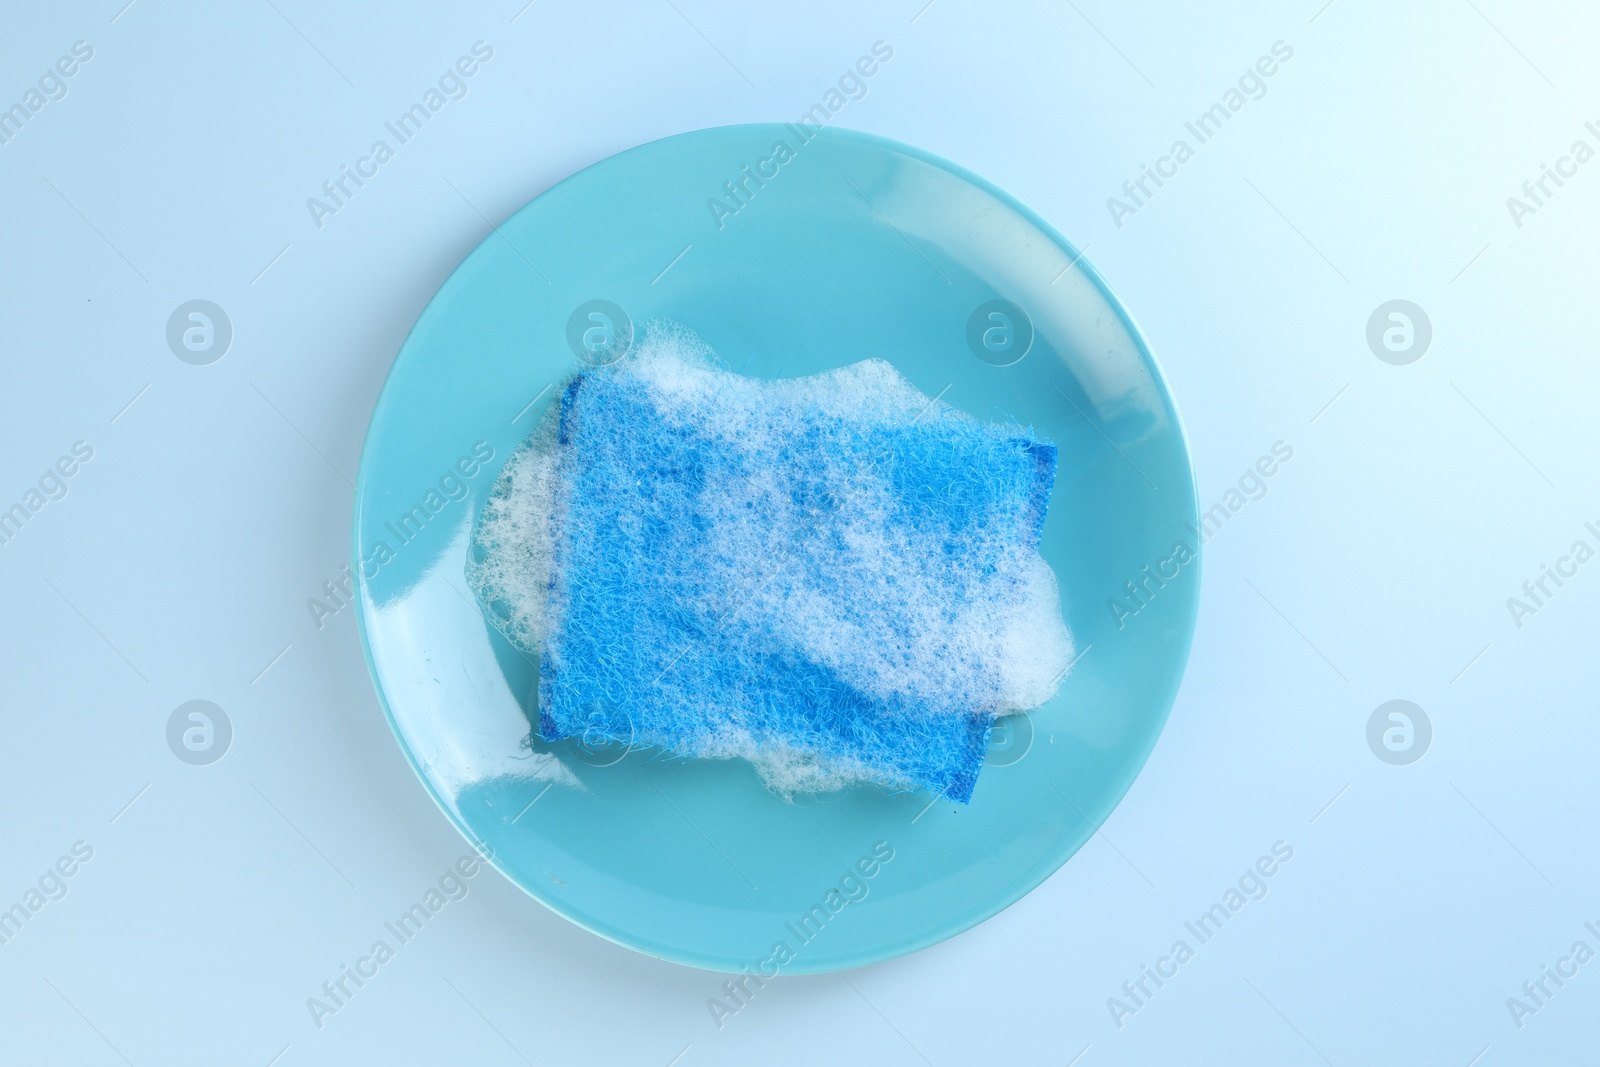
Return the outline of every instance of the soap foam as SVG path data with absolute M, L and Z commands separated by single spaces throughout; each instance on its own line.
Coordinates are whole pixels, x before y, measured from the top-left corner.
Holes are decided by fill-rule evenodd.
M 542 418 L 530 436 L 511 454 L 476 524 L 473 549 L 469 552 L 466 576 L 497 627 L 514 646 L 533 655 L 538 653 L 545 637 L 547 597 L 553 569 L 556 499 L 556 419 Z
M 874 359 L 797 380 L 752 380 L 717 368 L 711 351 L 683 328 L 655 324 L 623 362 L 575 377 L 503 470 L 479 522 L 467 575 L 496 625 L 517 648 L 542 655 L 541 730 L 547 740 L 582 732 L 628 736 L 684 755 L 748 759 L 781 796 L 862 782 L 938 787 L 959 800 L 971 795 L 992 717 L 1034 708 L 1054 695 L 1073 657 L 1054 575 L 1036 550 L 1054 472 L 1054 450 L 1017 427 L 990 426 L 921 393 L 887 363 Z

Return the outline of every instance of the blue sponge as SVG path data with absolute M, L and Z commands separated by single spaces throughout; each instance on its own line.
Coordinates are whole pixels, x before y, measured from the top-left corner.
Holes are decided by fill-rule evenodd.
M 887 364 L 873 360 L 800 380 L 760 381 L 719 370 L 691 334 L 655 326 L 628 360 L 573 377 L 547 421 L 507 464 L 478 523 L 468 576 L 491 617 L 512 642 L 541 656 L 539 730 L 547 741 L 575 735 L 653 746 L 684 756 L 749 759 L 783 796 L 867 781 L 970 799 L 994 717 L 1035 707 L 1054 693 L 1072 657 L 1053 576 L 1037 551 L 1055 471 L 1056 449 L 1015 426 L 988 426 L 922 395 Z

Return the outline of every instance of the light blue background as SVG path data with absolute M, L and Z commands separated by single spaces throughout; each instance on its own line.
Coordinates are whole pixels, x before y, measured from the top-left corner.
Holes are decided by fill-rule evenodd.
M 1590 963 L 1519 1030 L 1505 1002 L 1600 920 L 1595 818 L 1597 564 L 1586 567 L 1519 630 L 1504 602 L 1600 519 L 1593 319 L 1600 162 L 1590 163 L 1519 229 L 1504 202 L 1600 119 L 1594 17 L 1504 2 L 1150 6 L 804 5 L 780 13 L 692 1 L 583 6 L 553 1 L 329 11 L 300 0 L 212 6 L 113 2 L 11 7 L 0 43 L 0 104 L 9 105 L 80 38 L 96 55 L 0 153 L 5 225 L 0 263 L 0 508 L 15 502 L 78 439 L 96 456 L 0 553 L 6 765 L 0 907 L 17 899 L 78 839 L 95 855 L 0 953 L 0 1059 L 76 1063 L 602 1062 L 653 1064 L 768 1062 L 1441 1064 L 1570 1063 L 1593 1045 L 1600 962 Z M 1144 773 L 1098 837 L 1044 886 L 995 919 L 934 949 L 854 973 L 781 981 L 718 1029 L 705 1006 L 724 978 L 650 960 L 570 927 L 490 871 L 318 1030 L 304 1005 L 467 849 L 409 771 L 378 710 L 348 608 L 317 629 L 305 605 L 346 561 L 352 479 L 370 410 L 397 346 L 434 289 L 495 222 L 572 171 L 642 141 L 703 126 L 795 118 L 880 38 L 896 56 L 834 120 L 940 153 L 1009 189 L 1086 250 L 1146 331 L 1184 413 L 1206 507 L 1279 439 L 1296 455 L 1208 545 L 1199 631 L 1182 695 Z M 496 57 L 320 231 L 304 203 L 480 38 Z M 1117 229 L 1104 204 L 1279 39 L 1295 56 L 1147 206 Z M 1105 1005 L 1279 839 L 1296 857 L 1120 1031 Z M 1363 338 L 1369 313 L 1391 298 L 1415 300 L 1433 320 L 1433 347 L 1410 367 L 1380 363 Z M 236 336 L 220 363 L 189 367 L 166 348 L 167 315 L 193 297 L 225 307 Z M 1426 708 L 1436 736 L 1420 763 L 1389 767 L 1366 748 L 1367 716 L 1394 697 Z M 225 707 L 235 738 L 221 762 L 193 768 L 167 750 L 166 717 L 193 697 Z

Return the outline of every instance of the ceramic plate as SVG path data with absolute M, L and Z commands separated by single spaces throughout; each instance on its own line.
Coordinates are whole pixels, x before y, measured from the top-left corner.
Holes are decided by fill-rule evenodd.
M 460 830 L 530 895 L 582 927 L 644 953 L 698 967 L 802 974 L 854 967 L 912 951 L 971 928 L 1029 892 L 1074 854 L 1123 797 L 1151 751 L 1173 702 L 1190 646 L 1200 586 L 1194 483 L 1182 429 L 1160 372 L 1128 314 L 1081 255 L 1043 220 L 983 179 L 918 149 L 850 131 L 750 125 L 700 131 L 647 144 L 591 166 L 535 198 L 484 240 L 438 290 L 401 348 L 376 407 L 362 454 L 353 532 L 362 636 L 371 672 L 396 737 L 426 787 Z M 691 326 L 731 368 L 756 377 L 794 377 L 874 357 L 890 360 L 919 389 L 983 419 L 1027 423 L 1059 447 L 1059 468 L 1041 551 L 1056 573 L 1079 658 L 1056 698 L 1028 715 L 1000 721 L 971 804 L 868 787 L 786 802 L 769 793 L 744 761 L 671 760 L 653 752 L 534 740 L 538 664 L 512 650 L 485 620 L 463 578 L 471 526 L 504 462 L 590 346 L 658 316 Z

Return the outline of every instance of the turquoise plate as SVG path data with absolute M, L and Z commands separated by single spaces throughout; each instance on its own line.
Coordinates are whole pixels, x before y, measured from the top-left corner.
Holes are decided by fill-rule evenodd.
M 714 970 L 812 973 L 859 966 L 920 949 L 976 925 L 1038 886 L 1087 840 L 1129 788 L 1156 741 L 1178 689 L 1192 637 L 1199 591 L 1196 497 L 1184 436 L 1161 373 L 1130 318 L 1086 260 L 1045 221 L 988 182 L 921 150 L 847 130 L 746 124 L 651 142 L 591 166 L 538 196 L 485 239 L 440 288 L 404 342 L 376 406 L 362 455 L 352 535 L 366 659 L 396 737 L 423 782 L 457 827 L 530 895 L 587 930 L 652 956 Z M 533 740 L 538 664 L 514 652 L 487 623 L 463 579 L 471 525 L 501 465 L 590 350 L 657 316 L 689 325 L 733 368 L 757 377 L 795 377 L 873 357 L 889 359 L 920 389 L 984 419 L 1025 422 L 1059 446 L 1059 470 L 1041 551 L 1056 573 L 1079 658 L 1057 697 L 1029 715 L 1001 721 L 970 805 L 867 787 L 787 803 L 768 793 L 746 762 L 664 759 L 659 753 Z

